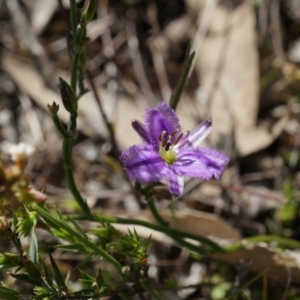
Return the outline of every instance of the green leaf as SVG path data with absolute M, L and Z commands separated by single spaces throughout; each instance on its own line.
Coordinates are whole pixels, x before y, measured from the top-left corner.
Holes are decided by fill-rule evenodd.
M 53 246 L 58 249 L 62 249 L 70 251 L 79 252 L 83 252 L 83 253 L 87 252 L 85 248 L 82 244 L 72 244 L 68 245 L 59 245 Z
M 38 215 L 35 211 L 31 211 L 25 216 L 18 221 L 17 226 L 17 233 L 20 233 L 18 234 L 26 236 L 30 235 L 31 232 L 33 227 L 36 225 L 37 221 Z
M 49 286 L 53 287 L 53 281 L 50 275 L 47 267 L 42 259 L 40 259 L 39 262 L 39 267 L 40 271 L 42 274 L 42 275 L 45 279 Z
M 63 229 L 58 229 L 60 230 L 52 229 L 51 227 L 51 231 L 53 235 L 57 237 L 62 239 L 71 243 L 76 243 L 77 241 L 77 239 L 67 231 Z
M 48 300 L 55 299 L 51 296 L 54 296 L 50 293 L 45 293 L 34 297 L 34 300 Z
M 46 222 L 49 221 L 56 225 L 57 227 L 62 229 L 66 231 L 71 235 L 73 235 L 76 240 L 84 245 L 86 249 L 95 254 L 99 255 L 116 267 L 116 268 L 120 273 L 121 275 L 122 266 L 115 258 L 110 255 L 104 250 L 97 245 L 92 241 L 85 236 L 83 236 L 79 233 L 70 227 L 65 221 L 61 220 L 59 220 L 56 218 L 44 208 L 37 206 L 39 205 L 34 205 L 35 210 L 43 217 Z
M 22 260 L 19 255 L 15 254 L 7 253 L 0 253 L 0 270 L 4 270 L 10 268 L 20 266 L 22 265 Z
M 35 231 L 33 226 L 30 238 L 29 253 L 29 257 L 34 264 L 37 264 L 38 262 L 38 245 L 36 236 Z
M 68 293 L 68 290 L 65 282 L 60 272 L 60 271 L 57 266 L 56 263 L 50 253 L 49 252 L 49 256 L 52 267 L 53 275 L 57 284 L 58 288 L 63 290 L 64 292 Z
M 49 227 L 51 227 L 51 229 L 55 229 L 59 231 L 60 231 L 61 227 L 61 221 L 59 220 L 49 212 L 49 210 L 44 206 L 43 208 L 37 205 L 33 205 L 33 208 L 39 213 L 41 213 L 41 216 L 42 216 Z M 47 217 L 44 217 L 44 215 L 45 213 Z M 43 211 L 44 214 L 42 214 Z
M 83 296 L 87 297 L 88 296 L 93 298 L 91 299 L 100 299 L 98 298 L 94 298 L 95 294 L 95 290 L 93 289 L 83 289 L 77 292 L 75 292 L 71 295 L 76 296 Z
M 150 244 L 152 239 L 152 235 L 150 235 L 147 239 L 142 242 L 141 246 L 143 251 L 147 251 L 148 248 Z
M 103 277 L 102 270 L 99 268 L 97 275 L 95 279 L 96 279 L 96 281 L 98 288 L 102 288 L 103 287 L 105 283 Z
M 21 294 L 18 292 L 9 288 L 4 286 L 0 286 L 0 291 L 1 299 L 4 300 L 20 300 Z
M 87 239 L 88 239 L 88 236 L 86 234 L 78 224 L 79 223 L 77 223 L 73 220 L 67 220 L 71 222 L 76 229 L 78 233 L 79 233 L 84 237 Z
M 69 113 L 73 114 L 77 112 L 78 107 L 78 103 L 77 98 L 73 90 L 69 84 L 63 79 L 60 76 L 59 79 L 59 88 L 61 96 L 62 101 L 65 108 Z
M 26 282 L 35 286 L 41 286 L 41 283 L 37 280 L 34 279 L 26 273 L 9 273 L 11 272 L 7 273 L 14 278 L 24 282 Z
M 110 230 L 107 228 L 101 227 L 99 228 L 92 228 L 90 229 L 92 233 L 96 235 L 99 238 L 106 238 L 110 236 L 111 234 Z
M 78 269 L 82 267 L 92 260 L 95 256 L 96 255 L 91 254 L 89 255 L 82 261 L 76 266 L 75 267 L 74 269 Z
M 92 19 L 96 12 L 98 6 L 98 1 L 96 0 L 85 0 L 82 10 L 82 17 L 84 17 L 84 21 L 87 22 L 88 22 Z
M 82 278 L 81 277 L 80 281 L 85 283 L 86 284 L 90 286 L 92 286 L 92 285 L 95 281 L 95 279 L 93 277 L 86 273 L 82 270 L 80 270 Z
M 52 298 L 52 293 L 49 293 L 47 289 L 43 287 L 35 287 L 34 290 L 35 295 L 34 300 L 50 300 L 54 298 L 53 296 Z
M 29 276 L 34 280 L 40 283 L 37 285 L 40 286 L 41 279 L 41 275 L 38 268 L 37 267 L 33 262 L 24 255 L 23 258 L 23 260 L 24 266 Z

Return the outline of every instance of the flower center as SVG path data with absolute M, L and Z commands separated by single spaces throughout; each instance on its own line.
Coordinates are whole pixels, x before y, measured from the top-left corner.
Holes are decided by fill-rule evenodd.
M 159 153 L 161 157 L 165 162 L 169 164 L 173 164 L 176 161 L 177 149 L 183 145 L 178 145 L 178 143 L 184 134 L 179 132 L 178 130 L 174 130 L 173 132 L 166 137 L 165 138 L 166 133 L 167 132 L 163 131 L 160 136 L 160 140 Z

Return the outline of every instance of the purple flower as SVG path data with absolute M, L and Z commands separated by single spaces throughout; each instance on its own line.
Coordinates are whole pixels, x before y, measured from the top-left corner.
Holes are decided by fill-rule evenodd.
M 184 183 L 182 178 L 187 177 L 199 178 L 206 180 L 212 177 L 219 178 L 225 166 L 229 160 L 225 155 L 213 149 L 197 147 L 198 145 L 210 132 L 212 125 L 211 120 L 205 121 L 192 131 L 188 132 L 184 135 L 181 131 L 178 118 L 173 109 L 165 103 L 161 102 L 154 108 L 147 110 L 145 116 L 145 125 L 136 120 L 132 122 L 132 126 L 143 140 L 142 144 L 132 146 L 121 154 L 120 158 L 124 165 L 125 169 L 128 173 L 131 180 L 143 183 L 159 181 L 165 179 L 168 183 L 170 192 L 175 195 L 182 195 Z

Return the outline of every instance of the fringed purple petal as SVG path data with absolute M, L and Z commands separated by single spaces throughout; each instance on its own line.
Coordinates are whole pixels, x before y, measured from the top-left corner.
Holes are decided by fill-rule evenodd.
M 148 137 L 151 139 L 151 143 L 157 148 L 159 145 L 159 139 L 163 131 L 165 131 L 167 136 L 176 130 L 181 130 L 178 118 L 174 111 L 170 106 L 163 102 L 160 102 L 155 108 L 149 109 L 146 112 L 145 116 L 145 120 L 147 132 Z
M 211 120 L 208 120 L 199 125 L 196 129 L 183 135 L 180 127 L 178 118 L 173 109 L 165 103 L 161 102 L 154 108 L 147 110 L 145 116 L 145 125 L 138 121 L 131 122 L 133 127 L 145 143 L 133 146 L 123 152 L 120 158 L 123 163 L 125 169 L 128 173 L 131 180 L 143 183 L 159 181 L 163 179 L 166 180 L 169 186 L 170 193 L 177 196 L 182 195 L 184 183 L 183 176 L 205 179 L 216 178 L 220 176 L 229 160 L 228 157 L 213 149 L 205 148 L 197 148 L 198 144 L 209 134 L 212 126 Z
M 144 124 L 143 124 L 139 121 L 138 120 L 134 120 L 133 122 L 132 120 L 132 125 L 133 129 L 137 132 L 143 141 L 149 144 L 150 144 L 150 140 L 147 134 L 146 128 L 145 128 Z
M 170 193 L 174 195 L 175 196 L 179 196 L 183 194 L 184 186 L 184 178 L 181 176 L 179 176 L 174 172 L 170 169 L 169 168 L 168 173 L 165 177 L 167 181 L 169 188 Z
M 216 150 L 208 148 L 198 148 L 194 149 L 190 148 L 183 148 L 180 152 L 178 157 L 175 163 L 171 167 L 177 174 L 183 176 L 200 178 L 206 180 L 212 177 L 219 178 L 229 160 L 229 158 Z
M 210 132 L 212 128 L 212 122 L 210 118 L 202 123 L 195 129 L 189 133 L 188 138 L 188 145 L 194 148 L 198 146 L 208 135 Z
M 128 172 L 130 180 L 137 181 L 142 183 L 160 181 L 165 173 L 166 164 L 161 158 L 158 152 L 154 150 L 153 146 L 146 144 L 141 144 L 139 145 L 135 145 L 126 150 L 123 151 L 120 157 L 120 159 L 123 163 L 125 170 Z

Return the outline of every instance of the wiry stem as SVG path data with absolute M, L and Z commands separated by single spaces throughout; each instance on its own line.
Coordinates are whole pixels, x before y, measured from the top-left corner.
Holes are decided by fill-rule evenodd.
M 78 25 L 77 10 L 76 0 L 70 0 L 70 14 L 71 24 L 71 28 L 73 36 L 73 40 L 75 35 L 77 26 Z
M 63 143 L 63 157 L 65 174 L 67 182 L 68 187 L 75 199 L 78 204 L 82 210 L 87 216 L 91 213 L 89 208 L 86 202 L 82 197 L 76 185 L 73 174 L 72 167 L 72 149 L 73 145 L 74 137 L 70 137 L 72 138 L 64 138 Z
M 151 211 L 152 214 L 158 223 L 162 226 L 167 226 L 169 225 L 161 216 L 158 211 L 154 202 L 154 201 L 153 197 L 149 197 L 147 200 L 148 206 Z
M 175 229 L 168 227 L 150 223 L 142 220 L 131 219 L 109 216 L 102 214 L 94 214 L 92 215 L 74 215 L 68 216 L 68 220 L 87 220 L 97 222 L 104 222 L 122 224 L 134 225 L 138 225 L 146 227 L 152 229 L 156 231 L 163 232 L 170 236 L 173 239 L 180 245 L 186 247 L 192 251 L 196 251 L 195 246 L 198 250 L 197 253 L 203 253 L 202 250 L 203 250 L 207 253 L 219 252 L 220 253 L 226 253 L 227 251 L 216 243 L 209 239 L 205 237 Z M 188 245 L 184 239 L 190 239 L 200 243 L 206 246 L 205 248 L 198 246 L 193 245 L 193 247 L 190 246 L 193 244 Z
M 186 85 L 188 79 L 189 73 L 191 69 L 194 57 L 195 57 L 195 53 L 194 51 L 191 55 L 190 52 L 189 54 L 190 48 L 188 48 L 184 64 L 184 67 L 183 72 L 178 83 L 174 92 L 171 97 L 170 102 L 169 102 L 171 107 L 172 107 L 175 111 L 179 102 L 183 91 Z
M 79 61 L 81 50 L 82 49 L 76 49 L 73 58 L 72 63 L 71 80 L 71 87 L 73 90 L 76 95 L 77 83 L 78 71 Z

